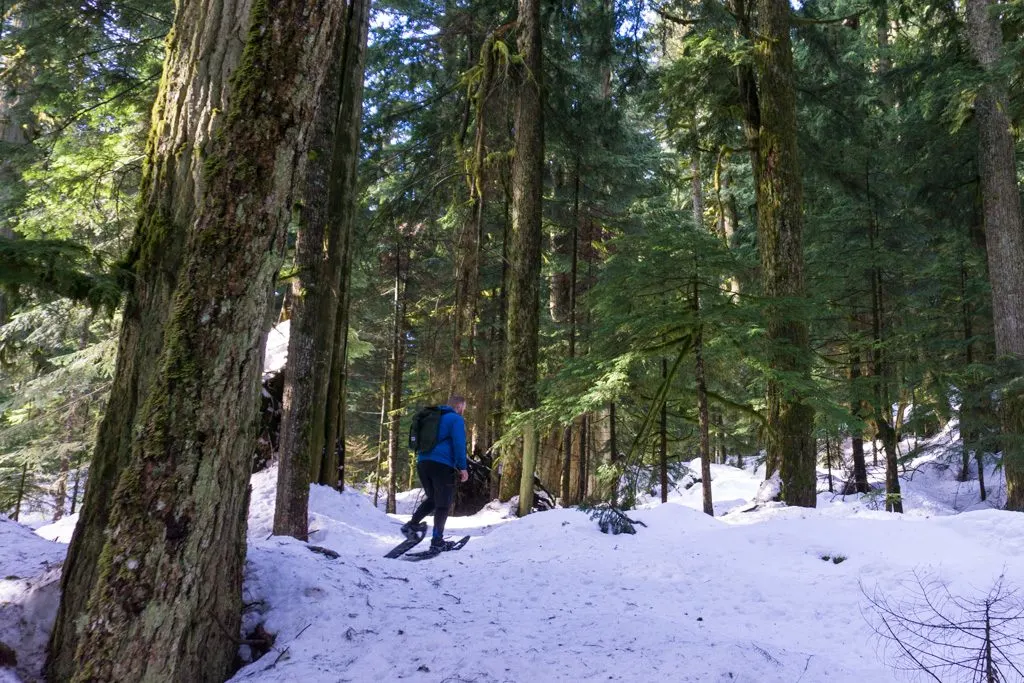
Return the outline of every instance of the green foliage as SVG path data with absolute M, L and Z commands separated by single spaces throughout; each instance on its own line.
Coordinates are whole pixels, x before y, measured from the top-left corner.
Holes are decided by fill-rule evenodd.
M 97 426 L 101 420 L 112 375 L 116 348 L 115 323 L 105 318 L 98 318 L 87 309 L 59 301 L 20 313 L 0 329 L 0 344 L 9 360 L 0 376 L 5 380 L 0 390 L 0 476 L 7 483 L 0 486 L 0 510 L 10 510 L 17 494 L 9 485 L 20 480 L 22 467 L 28 465 L 28 485 L 35 493 L 30 501 L 32 507 L 50 512 L 52 484 L 61 473 L 80 469 L 88 462 Z
M 92 258 L 87 249 L 78 243 L 64 240 L 9 240 L 0 240 L 0 285 L 16 296 L 19 288 L 28 287 L 38 292 L 65 297 L 73 301 L 88 304 L 95 310 L 104 309 L 110 314 L 120 305 L 121 289 L 116 279 L 104 271 L 102 265 Z
M 644 522 L 629 518 L 620 508 L 604 503 L 600 503 L 592 507 L 581 505 L 579 509 L 588 513 L 591 519 L 597 522 L 602 533 L 616 535 L 623 533 L 636 535 L 636 525 L 647 527 Z

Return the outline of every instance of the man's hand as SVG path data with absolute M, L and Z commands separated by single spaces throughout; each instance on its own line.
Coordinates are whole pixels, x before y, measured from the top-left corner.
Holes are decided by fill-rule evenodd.
M 465 482 L 467 481 L 469 476 L 467 470 L 464 469 L 459 471 L 460 477 L 460 482 Z

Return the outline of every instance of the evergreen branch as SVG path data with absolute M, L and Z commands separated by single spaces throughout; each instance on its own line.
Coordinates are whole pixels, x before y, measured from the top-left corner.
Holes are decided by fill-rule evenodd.
M 647 431 L 653 423 L 656 415 L 665 401 L 671 384 L 680 366 L 682 361 L 693 347 L 694 342 L 692 336 L 683 337 L 678 355 L 658 390 L 642 423 L 623 461 L 627 463 L 631 463 L 638 446 L 646 435 Z
M 161 75 L 157 74 L 144 79 L 116 93 L 110 97 L 100 101 L 76 112 L 54 129 L 44 134 L 40 137 L 44 138 L 49 137 L 54 139 L 69 127 L 78 121 L 88 113 L 108 104 L 118 100 L 130 94 L 159 79 Z
M 682 17 L 661 8 L 655 8 L 655 12 L 664 19 L 676 24 L 685 26 L 694 25 L 700 22 L 702 20 Z
M 795 26 L 824 25 L 840 23 L 850 28 L 855 29 L 859 26 L 859 19 L 864 10 L 859 10 L 847 16 L 824 19 L 817 19 L 790 14 L 790 25 Z
M 116 279 L 107 273 L 91 273 L 75 267 L 76 262 L 89 256 L 88 250 L 82 246 L 66 240 L 25 240 L 1 239 L 0 244 L 0 286 L 13 288 L 28 286 L 79 302 L 87 303 L 95 309 L 102 307 L 112 311 L 119 306 L 122 291 Z

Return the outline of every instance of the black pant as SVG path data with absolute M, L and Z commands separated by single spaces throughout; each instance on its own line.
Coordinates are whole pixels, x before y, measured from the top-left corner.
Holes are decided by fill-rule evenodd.
M 411 523 L 418 524 L 429 514 L 433 511 L 434 517 L 433 537 L 438 538 L 442 537 L 445 524 L 453 498 L 456 472 L 452 467 L 438 462 L 427 460 L 422 460 L 417 463 L 417 472 L 426 498 L 418 507 L 412 516 Z

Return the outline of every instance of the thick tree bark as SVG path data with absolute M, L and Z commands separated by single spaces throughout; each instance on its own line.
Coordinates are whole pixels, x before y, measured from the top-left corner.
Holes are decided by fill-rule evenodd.
M 997 355 L 1010 361 L 1016 375 L 1024 361 L 1024 229 L 1019 188 L 1017 182 L 1015 149 L 1008 112 L 1008 100 L 1005 84 L 994 75 L 978 94 L 975 105 L 979 137 L 978 156 L 990 283 L 992 288 L 993 316 Z M 1007 509 L 1024 511 L 1024 393 L 1018 377 L 1000 398 L 1000 413 L 1003 434 L 1002 454 L 1007 486 Z M 968 34 L 973 54 L 983 70 L 991 76 L 996 68 L 1002 45 L 1001 21 L 991 10 L 998 4 L 990 0 L 968 0 L 966 4 Z
M 781 376 L 794 375 L 803 380 L 810 380 L 808 325 L 792 307 L 792 300 L 804 298 L 803 253 L 802 247 L 803 213 L 802 186 L 799 168 L 793 61 L 790 41 L 789 4 L 784 0 L 756 0 L 758 27 L 755 40 L 755 66 L 758 80 L 759 118 L 757 168 L 758 241 L 762 270 L 763 294 L 766 298 L 767 336 L 772 345 L 770 364 L 772 374 L 767 385 L 767 477 L 779 475 L 781 479 L 781 499 L 789 504 L 810 507 L 816 506 L 816 454 L 812 431 L 814 411 L 792 386 L 786 386 Z
M 350 325 L 351 291 L 351 273 L 354 253 L 355 223 L 357 208 L 357 173 L 360 145 L 359 141 L 362 119 L 366 57 L 371 5 L 371 0 L 351 0 L 346 17 L 346 36 L 341 76 L 341 90 L 334 147 L 329 213 L 330 219 L 338 236 L 338 250 L 332 254 L 338 258 L 340 272 L 336 284 L 338 290 L 334 300 L 337 309 L 333 316 L 333 348 L 325 430 L 326 453 L 319 475 L 319 483 L 342 489 L 344 485 L 347 392 L 348 388 L 348 336 Z
M 310 162 L 301 203 L 297 209 L 300 223 L 295 246 L 295 275 L 291 285 L 288 354 L 285 370 L 279 443 L 279 463 L 273 531 L 275 535 L 288 535 L 303 541 L 307 540 L 309 483 L 318 479 L 324 435 L 329 374 L 334 350 L 334 313 L 336 309 L 336 285 L 340 271 L 337 250 L 338 233 L 328 214 L 328 204 L 335 121 L 341 90 L 339 73 L 345 37 L 339 36 L 330 55 L 324 55 L 332 70 L 326 86 L 320 93 L 312 142 L 313 148 L 320 151 Z
M 163 77 L 154 107 L 140 194 L 140 216 L 127 259 L 132 274 L 122 321 L 117 360 L 108 407 L 100 426 L 80 514 L 65 562 L 61 579 L 62 598 L 49 642 L 46 674 L 49 681 L 71 681 L 87 601 L 96 580 L 116 483 L 130 456 L 136 412 L 150 394 L 178 276 L 185 237 L 206 194 L 203 153 L 213 142 L 213 131 L 221 128 L 224 118 L 213 113 L 228 111 L 231 89 L 228 80 L 238 63 L 243 44 L 226 39 L 227 35 L 245 35 L 249 24 L 249 0 L 236 0 L 237 11 L 225 12 L 208 41 L 190 41 L 184 31 L 192 32 L 205 15 L 205 7 L 193 1 L 178 10 L 178 22 L 184 29 L 171 34 Z M 215 55 L 211 42 L 223 44 Z
M 515 137 L 512 176 L 512 222 L 509 249 L 508 313 L 504 377 L 504 412 L 508 415 L 536 408 L 539 313 L 539 290 L 542 230 L 543 120 L 541 78 L 542 74 L 540 8 L 540 0 L 519 0 L 517 46 L 524 63 L 515 69 L 517 96 L 514 118 Z M 508 500 L 520 490 L 520 477 L 533 481 L 534 472 L 522 470 L 520 446 L 504 449 L 499 499 Z
M 342 21 L 333 3 L 296 0 L 248 5 L 224 0 L 218 4 L 180 2 L 156 114 L 150 165 L 144 187 L 158 197 L 172 189 L 170 208 L 192 214 L 170 231 L 163 205 L 144 204 L 139 256 L 145 264 L 163 235 L 177 236 L 187 228 L 185 245 L 176 240 L 181 266 L 166 317 L 166 333 L 155 360 L 146 397 L 134 418 L 124 419 L 131 456 L 117 480 L 105 530 L 97 532 L 105 538 L 71 673 L 73 681 L 223 681 L 235 655 L 240 616 L 250 456 L 254 445 L 263 348 L 271 311 L 273 280 L 282 261 L 286 229 L 305 167 L 317 92 L 323 87 L 327 70 L 323 59 Z M 202 172 L 185 179 L 164 175 L 168 167 L 188 174 L 191 150 L 203 151 Z M 186 110 L 200 113 L 200 126 L 175 127 L 174 118 Z M 135 287 L 166 283 L 166 273 L 149 270 Z M 220 111 L 190 106 L 191 99 L 210 93 Z M 138 342 L 123 337 L 120 356 L 136 360 Z M 241 35 L 242 54 L 225 62 L 225 46 Z M 118 389 L 134 399 L 137 382 Z M 115 390 L 111 406 L 125 404 Z

